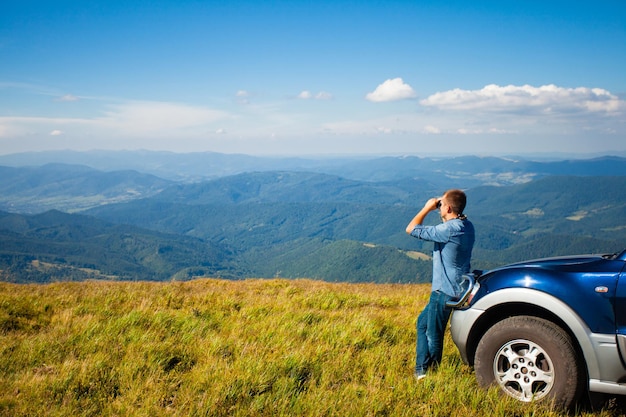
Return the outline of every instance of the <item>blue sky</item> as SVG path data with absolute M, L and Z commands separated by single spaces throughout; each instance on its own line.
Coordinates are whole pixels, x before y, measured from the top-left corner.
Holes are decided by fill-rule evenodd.
M 409 154 L 417 155 L 452 154 L 498 155 L 503 154 L 626 154 L 626 0 L 566 1 L 297 1 L 56 1 L 4 0 L 0 4 L 0 153 L 65 149 L 148 149 L 181 152 L 208 151 L 262 155 Z

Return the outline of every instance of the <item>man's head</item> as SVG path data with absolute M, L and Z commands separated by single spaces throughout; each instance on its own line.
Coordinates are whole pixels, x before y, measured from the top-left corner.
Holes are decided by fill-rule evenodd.
M 442 199 L 446 206 L 449 206 L 451 214 L 458 215 L 462 215 L 466 205 L 466 197 L 465 193 L 461 190 L 457 189 L 453 189 L 445 192 Z

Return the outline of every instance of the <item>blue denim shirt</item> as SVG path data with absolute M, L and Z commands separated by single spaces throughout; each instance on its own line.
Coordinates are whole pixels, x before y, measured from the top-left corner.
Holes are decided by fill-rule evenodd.
M 471 255 L 475 239 L 474 225 L 467 219 L 463 220 L 456 218 L 434 226 L 417 225 L 411 233 L 411 235 L 422 240 L 434 242 L 432 291 L 440 291 L 454 298 L 459 297 L 462 293 L 461 283 L 463 274 L 470 272 L 471 268 L 470 263 Z

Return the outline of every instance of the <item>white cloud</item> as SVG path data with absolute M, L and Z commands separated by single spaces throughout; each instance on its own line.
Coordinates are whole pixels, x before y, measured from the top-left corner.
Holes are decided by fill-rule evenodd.
M 402 78 L 396 78 L 394 79 L 389 79 L 381 84 L 372 92 L 366 95 L 366 99 L 373 102 L 384 102 L 415 98 L 416 94 L 412 87 L 404 82 Z
M 435 149 L 453 139 L 456 143 L 448 148 L 458 153 L 463 149 L 506 149 L 505 143 L 515 143 L 523 151 L 548 151 L 564 146 L 583 148 L 571 138 L 588 138 L 586 148 L 622 150 L 626 111 L 625 102 L 607 90 L 596 88 L 565 88 L 552 85 L 538 87 L 489 85 L 477 90 L 457 89 L 436 93 L 421 101 L 421 107 L 411 106 L 399 114 L 397 106 L 390 105 L 374 108 L 366 103 L 361 107 L 343 102 L 312 106 L 293 106 L 294 99 L 315 100 L 332 100 L 332 95 L 326 91 L 304 90 L 296 96 L 284 96 L 279 100 L 269 101 L 243 90 L 230 92 L 231 102 L 224 104 L 224 109 L 172 102 L 123 101 L 106 98 L 89 99 L 90 103 L 80 112 L 91 116 L 75 117 L 0 116 L 0 144 L 3 152 L 50 148 L 129 148 L 181 150 L 208 149 L 215 151 L 263 153 L 299 152 L 306 149 L 311 152 L 333 152 L 339 149 L 357 149 L 363 152 Z M 413 89 L 399 78 L 383 82 L 367 99 L 373 101 L 385 101 L 416 97 Z M 249 97 L 256 97 L 261 102 L 240 106 L 232 105 Z M 57 115 L 60 107 L 69 113 L 75 106 L 62 106 L 49 102 Z M 322 147 L 321 140 L 326 140 L 327 146 Z M 50 95 L 58 99 L 61 94 Z M 72 101 L 69 94 L 65 100 Z
M 238 90 L 236 93 L 237 102 L 242 105 L 246 105 L 250 104 L 249 96 L 250 98 L 251 94 L 246 90 Z
M 116 129 L 125 134 L 139 135 L 150 134 L 179 134 L 189 129 L 209 125 L 214 122 L 229 117 L 228 113 L 208 108 L 168 102 L 130 102 L 113 106 L 107 111 L 105 117 L 97 119 L 97 123 L 102 127 Z
M 322 91 L 315 95 L 315 98 L 318 100 L 329 100 L 333 98 L 332 94 L 328 92 Z
M 565 114 L 581 112 L 592 113 L 616 113 L 626 109 L 625 102 L 605 89 L 580 87 L 576 88 L 566 88 L 553 85 L 547 85 L 536 87 L 528 85 L 518 86 L 511 85 L 503 86 L 492 84 L 478 90 L 469 90 L 455 89 L 434 94 L 419 103 L 427 107 L 433 107 L 443 110 L 457 110 L 470 111 L 474 110 L 496 112 L 525 112 L 545 114 Z
M 307 90 L 305 90 L 301 92 L 297 95 L 297 98 L 302 99 L 310 99 L 312 96 L 311 92 Z
M 36 135 L 44 136 L 45 135 L 58 136 L 66 133 L 68 127 L 79 127 L 77 126 L 87 127 L 94 126 L 94 121 L 89 119 L 71 118 L 38 117 L 20 116 L 16 116 L 4 117 L 0 116 L 0 139 L 7 138 L 17 138 L 25 136 Z M 62 126 L 65 130 L 58 129 Z
M 75 137 L 94 134 L 100 137 L 144 138 L 148 140 L 160 137 L 200 137 L 210 131 L 216 131 L 215 122 L 231 118 L 229 113 L 204 107 L 164 102 L 128 102 L 109 107 L 102 117 L 86 118 L 23 117 L 0 117 L 0 137 L 14 137 L 40 135 Z
M 70 102 L 79 101 L 79 97 L 69 94 L 67 94 L 60 97 L 59 97 L 57 101 L 66 102 Z
M 332 94 L 328 92 L 322 91 L 321 91 L 314 95 L 310 91 L 306 90 L 301 91 L 297 96 L 298 99 L 309 100 L 307 99 L 324 100 L 329 100 L 333 98 Z

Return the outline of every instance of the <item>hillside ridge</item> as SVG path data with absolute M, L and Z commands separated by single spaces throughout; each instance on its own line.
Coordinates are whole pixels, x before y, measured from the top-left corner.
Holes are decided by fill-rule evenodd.
M 447 172 L 432 171 L 423 177 L 404 176 L 396 180 L 361 180 L 326 172 L 275 170 L 246 172 L 193 182 L 168 180 L 134 171 L 100 171 L 86 166 L 54 164 L 38 167 L 0 168 L 11 175 L 0 177 L 0 235 L 4 242 L 0 249 L 0 264 L 4 279 L 22 282 L 97 277 L 150 280 L 189 279 L 200 276 L 313 278 L 332 281 L 369 282 L 426 282 L 431 278 L 428 257 L 433 245 L 408 237 L 403 229 L 425 200 L 443 192 L 441 177 L 465 186 L 469 201 L 466 213 L 476 225 L 477 237 L 472 267 L 486 269 L 524 259 L 576 253 L 602 253 L 620 251 L 626 238 L 626 175 L 608 175 L 616 170 L 607 168 L 605 175 L 538 175 L 522 168 L 536 163 L 489 158 L 468 157 L 442 160 L 423 159 L 421 163 L 432 168 L 447 165 Z M 388 176 L 406 174 L 414 157 L 332 161 L 334 169 L 341 165 L 344 172 L 356 172 L 380 164 L 372 173 L 389 170 Z M 608 157 L 584 161 L 560 161 L 541 166 L 590 174 L 603 165 L 624 165 L 625 159 Z M 492 175 L 484 175 L 487 169 L 507 177 L 507 185 L 491 185 Z M 511 164 L 520 167 L 515 178 L 511 175 Z M 431 225 L 439 221 L 433 214 L 426 219 Z M 467 172 L 465 177 L 453 178 L 452 173 Z M 137 192 L 130 196 L 127 188 L 132 187 Z M 408 165 L 392 171 L 400 163 Z M 407 255 L 421 252 L 423 257 Z

